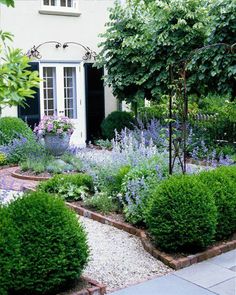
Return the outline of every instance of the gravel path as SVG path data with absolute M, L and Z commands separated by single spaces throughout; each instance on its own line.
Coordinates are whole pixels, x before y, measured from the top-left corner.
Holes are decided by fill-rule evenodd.
M 108 291 L 118 288 L 122 288 L 127 286 L 152 277 L 166 274 L 172 270 L 146 252 L 143 248 L 139 238 L 108 225 L 102 224 L 92 220 L 79 216 L 80 220 L 88 233 L 88 239 L 91 252 L 90 262 L 84 272 L 84 275 L 92 278 L 106 285 Z

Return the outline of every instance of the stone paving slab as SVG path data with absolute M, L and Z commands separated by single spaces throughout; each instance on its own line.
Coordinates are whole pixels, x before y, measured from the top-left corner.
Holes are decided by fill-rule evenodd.
M 236 272 L 236 266 L 234 266 L 230 268 L 230 270 Z
M 174 275 L 168 275 L 160 278 L 154 279 L 138 285 L 134 286 L 112 293 L 112 295 L 212 295 L 217 293 L 205 289 L 199 286 L 193 284 L 185 280 Z
M 209 262 L 202 262 L 200 263 L 199 263 L 176 272 L 175 275 L 186 280 L 203 287 L 208 288 L 220 283 L 221 282 L 228 280 L 234 277 L 236 277 L 236 273 L 228 269 Z
M 236 267 L 236 250 L 231 250 L 233 251 L 228 252 L 223 255 L 217 256 L 211 259 L 210 262 L 217 265 L 230 269 L 234 267 Z
M 236 295 L 236 267 L 235 263 L 236 251 L 235 250 L 222 254 L 216 258 L 209 259 L 208 261 L 197 264 L 178 271 L 172 274 L 136 285 L 123 290 L 117 291 L 111 294 L 118 295 L 211 295 L 215 294 L 222 295 Z
M 209 289 L 217 294 L 222 295 L 232 295 L 236 294 L 236 278 L 232 278 L 232 279 L 226 281 L 222 283 L 215 285 Z

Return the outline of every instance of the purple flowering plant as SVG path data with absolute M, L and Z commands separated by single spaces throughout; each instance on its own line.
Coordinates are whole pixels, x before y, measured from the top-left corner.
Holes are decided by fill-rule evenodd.
M 47 134 L 57 134 L 62 136 L 65 135 L 72 135 L 74 131 L 74 127 L 71 121 L 68 117 L 56 116 L 44 116 L 42 120 L 40 121 L 39 125 L 34 128 L 34 131 L 37 136 L 42 137 L 46 135 Z

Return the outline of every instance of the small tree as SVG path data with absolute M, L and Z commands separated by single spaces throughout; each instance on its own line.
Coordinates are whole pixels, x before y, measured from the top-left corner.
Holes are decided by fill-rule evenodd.
M 10 6 L 14 7 L 14 0 L 0 0 L 0 3 L 2 3 L 8 6 Z
M 35 92 L 32 88 L 40 86 L 39 85 L 38 71 L 33 71 L 28 70 L 29 66 L 29 58 L 23 54 L 20 49 L 13 49 L 7 45 L 7 41 L 12 41 L 12 35 L 9 33 L 0 31 L 0 57 L 1 55 L 0 62 L 0 106 L 10 106 L 25 105 L 27 97 L 32 97 Z

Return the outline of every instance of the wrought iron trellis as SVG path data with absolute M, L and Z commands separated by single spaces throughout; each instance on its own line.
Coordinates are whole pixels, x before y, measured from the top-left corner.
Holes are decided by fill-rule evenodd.
M 185 174 L 187 169 L 187 144 L 188 132 L 187 128 L 188 118 L 188 107 L 187 84 L 187 80 L 186 76 L 188 64 L 196 53 L 217 47 L 225 47 L 226 54 L 235 53 L 236 43 L 231 45 L 226 43 L 216 43 L 211 45 L 210 45 L 199 48 L 190 52 L 189 56 L 185 59 L 179 61 L 169 66 L 170 87 L 169 104 L 169 159 L 169 174 L 172 174 L 175 166 L 176 160 L 178 160 L 182 170 L 183 174 Z M 174 71 L 173 71 L 176 66 L 178 67 L 178 72 L 179 78 L 182 84 L 182 99 L 183 97 L 182 106 L 182 113 L 181 132 L 181 136 L 174 137 L 174 129 L 173 102 L 173 98 L 176 94 L 176 89 L 173 87 L 174 83 Z
M 63 47 L 61 48 L 66 49 L 71 44 L 79 46 L 84 49 L 85 53 L 82 59 L 86 61 L 94 59 L 95 61 L 96 57 L 96 52 L 92 50 L 87 46 L 82 45 L 81 43 L 75 42 L 69 41 L 71 42 L 66 42 L 63 44 L 57 41 L 47 41 L 42 43 L 37 46 L 33 46 L 27 53 L 26 55 L 31 58 L 41 59 L 42 57 L 41 52 L 40 54 L 39 48 L 46 44 L 55 44 L 55 48 L 57 49 Z

